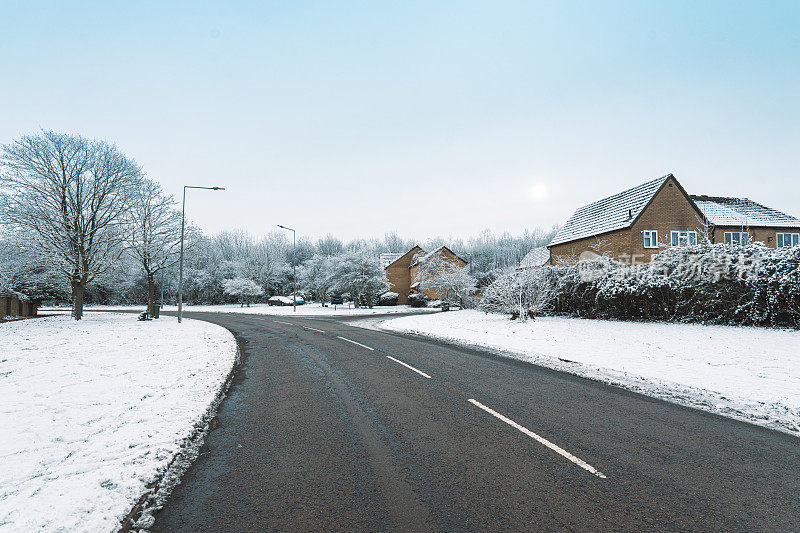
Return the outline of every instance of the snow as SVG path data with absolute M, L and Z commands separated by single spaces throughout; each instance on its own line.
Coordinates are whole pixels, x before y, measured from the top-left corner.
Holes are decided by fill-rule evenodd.
M 270 306 L 266 303 L 260 304 L 251 304 L 251 307 L 243 307 L 239 304 L 207 305 L 184 305 L 183 312 L 210 312 L 256 314 L 261 315 L 322 316 L 356 316 L 380 314 L 392 314 L 410 312 L 436 311 L 435 309 L 415 308 L 406 305 L 388 306 L 376 306 L 371 309 L 367 308 L 356 308 L 347 303 L 335 306 L 331 304 L 324 308 L 318 303 L 308 303 L 297 306 L 297 312 L 293 311 L 290 298 L 288 306 Z M 145 311 L 146 305 L 138 306 L 97 306 L 85 307 L 89 310 L 111 310 L 130 311 L 134 310 Z M 177 306 L 165 306 L 163 311 L 177 312 Z M 53 309 L 64 310 L 59 308 L 45 308 L 40 310 L 43 315 Z
M 180 326 L 173 317 L 139 323 L 133 314 L 87 313 L 79 323 L 63 315 L 0 324 L 2 354 L 0 358 L 0 455 L 3 467 L 0 471 L 0 531 L 114 531 L 146 490 L 146 485 L 158 479 L 215 400 L 236 360 L 236 341 L 226 329 L 202 321 L 186 320 Z
M 390 319 L 376 325 L 382 329 L 425 335 L 458 343 L 488 348 L 508 356 L 620 386 L 645 394 L 773 428 L 800 436 L 800 331 L 747 327 L 713 326 L 690 324 L 612 321 L 556 317 L 544 317 L 526 322 L 511 321 L 506 315 L 490 314 L 469 310 L 422 316 L 413 316 Z

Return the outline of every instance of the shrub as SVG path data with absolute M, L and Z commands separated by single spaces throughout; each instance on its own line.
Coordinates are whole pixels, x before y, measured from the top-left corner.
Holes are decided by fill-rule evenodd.
M 397 305 L 399 298 L 399 293 L 388 291 L 379 296 L 378 301 L 378 306 L 393 306 Z
M 415 293 L 408 296 L 408 302 L 411 307 L 427 307 L 429 299 L 427 296 L 421 293 Z

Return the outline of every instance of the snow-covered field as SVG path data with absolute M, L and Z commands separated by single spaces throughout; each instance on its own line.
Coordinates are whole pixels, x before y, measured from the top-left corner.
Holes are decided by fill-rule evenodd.
M 208 305 L 184 305 L 184 312 L 212 312 L 298 316 L 356 316 L 380 314 L 392 314 L 413 311 L 438 311 L 438 309 L 428 308 L 413 308 L 405 305 L 395 306 L 378 306 L 371 308 L 356 308 L 346 305 L 322 307 L 319 303 L 310 303 L 297 306 L 296 313 L 291 306 L 271 306 L 262 303 L 246 307 L 242 307 L 238 304 Z M 94 306 L 86 307 L 87 310 L 98 310 L 111 311 L 115 310 L 126 311 L 136 310 L 140 312 L 146 310 L 146 304 L 137 306 Z M 64 308 L 43 308 L 40 312 L 45 313 L 54 310 L 64 311 Z M 166 305 L 164 311 L 178 311 L 176 306 Z
M 656 397 L 778 429 L 800 436 L 800 331 L 777 330 L 761 328 L 642 322 L 624 322 L 555 317 L 546 317 L 522 323 L 510 320 L 505 316 L 472 311 L 459 311 L 432 315 L 394 318 L 380 323 L 378 328 L 420 334 L 464 344 L 486 347 L 515 358 L 613 384 Z
M 216 398 L 237 358 L 234 337 L 222 327 L 189 319 L 179 326 L 175 317 L 140 323 L 132 314 L 89 313 L 78 323 L 63 315 L 0 324 L 0 482 L 0 531 L 114 531 L 159 472 L 163 472 Z

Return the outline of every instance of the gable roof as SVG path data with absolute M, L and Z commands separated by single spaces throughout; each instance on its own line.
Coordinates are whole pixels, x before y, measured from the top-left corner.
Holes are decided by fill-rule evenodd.
M 551 246 L 630 227 L 659 190 L 671 178 L 675 178 L 671 173 L 622 192 L 586 205 L 578 209 L 558 231 L 548 246 Z
M 550 258 L 550 250 L 546 247 L 535 247 L 529 251 L 519 264 L 520 269 L 536 268 L 545 265 Z
M 692 199 L 710 223 L 714 225 L 727 226 L 741 226 L 745 227 L 752 226 L 779 227 L 800 227 L 800 219 L 768 207 L 746 198 L 722 197 L 716 197 L 701 195 L 692 195 Z
M 423 263 L 429 260 L 430 258 L 444 250 L 448 251 L 452 255 L 466 264 L 468 262 L 456 254 L 451 250 L 445 246 L 441 246 L 441 247 L 431 252 L 424 255 L 418 257 L 412 262 L 410 266 L 412 266 L 419 263 Z
M 381 266 L 385 269 L 407 256 L 413 253 L 418 250 L 419 251 L 415 253 L 425 253 L 423 249 L 417 245 L 414 245 L 408 252 L 402 253 L 398 253 L 396 257 L 386 264 L 384 266 L 384 256 L 395 255 L 395 253 L 385 253 L 380 255 Z

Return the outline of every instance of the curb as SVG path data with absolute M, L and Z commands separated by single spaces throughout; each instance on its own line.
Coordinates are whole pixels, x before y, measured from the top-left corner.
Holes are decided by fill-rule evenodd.
M 147 491 L 142 494 L 128 513 L 120 522 L 119 533 L 125 533 L 149 529 L 149 525 L 139 524 L 141 520 L 153 511 L 157 511 L 175 486 L 179 483 L 182 476 L 195 460 L 208 432 L 212 427 L 219 406 L 226 397 L 235 375 L 242 363 L 242 348 L 240 339 L 234 334 L 236 345 L 236 357 L 233 365 L 221 386 L 216 396 L 200 419 L 195 424 L 192 433 L 181 442 L 180 449 L 173 457 L 165 469 L 157 475 L 155 480 L 146 485 Z

